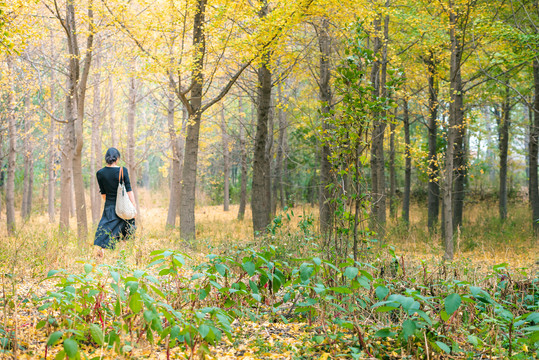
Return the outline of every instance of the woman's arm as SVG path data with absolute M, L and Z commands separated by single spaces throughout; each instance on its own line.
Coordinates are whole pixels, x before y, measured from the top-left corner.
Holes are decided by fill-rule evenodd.
M 100 194 L 102 195 L 102 198 L 105 202 L 106 200 L 106 194 Z

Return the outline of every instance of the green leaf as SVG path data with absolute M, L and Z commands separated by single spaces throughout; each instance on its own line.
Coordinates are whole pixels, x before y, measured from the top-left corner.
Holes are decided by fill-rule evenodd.
M 215 267 L 218 273 L 223 276 L 225 275 L 227 267 L 225 265 L 221 264 L 215 264 Z
M 129 303 L 129 307 L 134 314 L 135 312 L 135 314 L 141 311 L 142 307 L 142 302 L 140 294 L 137 291 L 130 296 Z
M 201 324 L 199 328 L 198 327 L 198 331 L 201 336 L 201 337 L 205 339 L 208 335 L 210 331 L 210 330 L 209 326 L 205 324 Z
M 50 335 L 46 345 L 50 347 L 50 346 L 54 346 L 61 337 L 62 337 L 63 333 L 61 331 L 57 331 L 55 332 L 54 332 Z
M 47 273 L 47 277 L 51 277 L 58 273 L 60 271 L 56 270 L 51 270 Z
M 77 355 L 78 351 L 78 346 L 77 342 L 73 339 L 71 338 L 67 338 L 69 339 L 65 339 L 63 343 L 63 347 L 65 352 L 69 358 L 73 358 Z
M 469 335 L 467 336 L 468 342 L 469 342 L 475 347 L 477 347 L 479 343 L 479 339 L 475 336 L 473 335 Z
M 376 295 L 379 300 L 383 300 L 389 293 L 389 290 L 384 286 L 378 286 L 375 291 Z
M 253 276 L 256 268 L 254 263 L 249 261 L 246 262 L 242 264 L 242 268 L 246 271 L 249 276 Z
M 438 341 L 435 342 L 438 347 L 447 354 L 450 354 L 451 350 L 449 346 L 442 342 Z
M 391 332 L 389 328 L 385 328 L 380 330 L 379 330 L 373 335 L 376 337 L 381 337 L 383 338 L 388 337 L 392 337 L 396 335 L 396 333 L 392 332 Z
M 312 266 L 310 264 L 304 263 L 300 266 L 300 278 L 302 282 L 307 282 L 310 278 L 314 270 Z
M 453 293 L 445 298 L 445 310 L 450 317 L 457 309 L 458 309 L 461 304 L 461 298 L 459 294 L 455 293 Z
M 93 269 L 92 265 L 88 264 L 84 264 L 84 270 L 86 274 L 89 274 L 92 270 Z
M 89 328 L 90 332 L 92 338 L 98 345 L 103 346 L 104 342 L 104 336 L 102 331 L 100 327 L 95 324 L 91 324 Z
M 351 294 L 352 292 L 349 288 L 345 287 L 333 287 L 328 289 L 337 293 L 344 294 Z
M 351 280 L 355 278 L 359 272 L 359 269 L 355 267 L 347 267 L 344 273 L 345 276 Z
M 317 257 L 315 257 L 312 259 L 314 263 L 318 266 L 322 265 L 321 264 L 321 259 Z
M 409 340 L 407 339 L 414 334 L 416 329 L 417 329 L 416 322 L 412 320 L 408 319 L 404 321 L 402 327 L 403 332 L 402 333 L 405 340 Z
M 397 309 L 397 307 L 389 306 L 381 306 L 375 309 L 376 312 L 388 312 Z

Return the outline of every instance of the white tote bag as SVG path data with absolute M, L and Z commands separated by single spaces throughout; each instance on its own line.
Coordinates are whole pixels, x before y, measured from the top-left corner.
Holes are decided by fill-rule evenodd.
M 119 178 L 119 183 L 117 191 L 117 195 L 115 209 L 117 216 L 125 220 L 129 220 L 134 218 L 136 214 L 136 209 L 130 200 L 128 196 L 126 191 L 125 186 L 123 175 L 123 167 L 120 167 Z

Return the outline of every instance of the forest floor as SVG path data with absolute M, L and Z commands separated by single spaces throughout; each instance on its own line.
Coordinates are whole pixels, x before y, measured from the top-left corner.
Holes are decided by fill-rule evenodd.
M 436 339 L 427 341 L 428 332 L 415 332 L 415 340 L 406 335 L 407 342 L 399 339 L 402 335 L 380 336 L 379 314 L 374 317 L 368 314 L 356 322 L 364 331 L 361 337 L 369 350 L 365 349 L 354 331 L 343 330 L 326 319 L 321 304 L 312 305 L 318 309 L 315 317 L 304 312 L 295 315 L 297 298 L 291 305 L 282 300 L 282 292 L 268 294 L 252 290 L 257 303 L 241 300 L 233 305 L 218 302 L 219 292 L 205 305 L 230 311 L 234 306 L 245 310 L 245 316 L 236 316 L 227 324 L 220 323 L 219 329 L 225 328 L 221 341 L 201 341 L 190 348 L 185 337 L 183 346 L 169 346 L 168 340 L 150 339 L 153 329 L 165 339 L 171 332 L 164 334 L 155 328 L 148 312 L 153 308 L 145 302 L 142 310 L 126 299 L 133 314 L 117 316 L 124 339 L 115 343 L 123 346 L 106 346 L 107 336 L 81 330 L 75 324 L 98 322 L 99 317 L 105 331 L 104 317 L 114 317 L 113 290 L 104 291 L 99 301 L 91 289 L 113 282 L 107 271 L 144 272 L 144 278 L 163 275 L 149 265 L 160 256 L 156 251 L 167 249 L 177 250 L 185 263 L 177 264 L 175 279 L 193 292 L 201 291 L 201 284 L 186 284 L 201 271 L 200 264 L 208 264 L 204 271 L 213 280 L 221 268 L 212 268 L 212 256 L 223 256 L 222 262 L 247 249 L 260 247 L 253 239 L 249 208 L 243 221 L 237 220 L 237 205 L 225 213 L 220 206 L 197 207 L 197 240 L 189 244 L 181 242 L 178 229 L 165 230 L 166 208 L 147 200 L 143 205 L 135 239 L 121 244 L 115 251 L 108 251 L 103 260 L 96 260 L 94 249 L 87 244 L 80 247 L 74 234 L 60 237 L 56 226 L 48 224 L 46 215 L 34 215 L 20 226 L 16 237 L 8 237 L 0 231 L 0 262 L 2 294 L 0 313 L 0 358 L 62 358 L 71 354 L 69 338 L 77 339 L 77 357 L 93 359 L 140 358 L 277 359 L 392 358 L 466 358 L 472 354 L 482 354 L 483 358 L 504 358 L 508 353 L 491 350 L 497 346 L 507 349 L 503 334 L 489 346 L 486 339 L 481 350 L 459 353 L 454 346 L 450 356 Z M 496 219 L 496 205 L 469 204 L 466 211 L 464 229 L 457 233 L 455 262 L 446 266 L 441 260 L 442 246 L 439 234 L 429 235 L 426 226 L 426 212 L 414 204 L 409 228 L 391 218 L 384 247 L 375 242 L 362 244 L 360 250 L 370 254 L 363 258 L 373 269 L 368 277 L 373 284 L 364 295 L 380 299 L 378 288 L 414 287 L 421 277 L 424 283 L 448 277 L 464 281 L 469 284 L 495 285 L 506 275 L 516 284 L 536 283 L 539 272 L 539 249 L 526 224 L 529 216 L 525 205 L 512 204 L 509 219 L 502 223 Z M 319 254 L 322 259 L 324 249 L 315 236 L 317 212 L 315 208 L 305 206 L 292 209 L 281 215 L 272 235 L 265 239 L 266 245 L 284 248 L 290 254 L 272 253 L 278 260 L 313 257 L 312 248 L 321 247 Z M 523 341 L 509 345 L 509 353 L 520 354 L 520 358 L 534 358 L 533 347 Z M 66 289 L 66 280 L 77 289 L 89 289 L 82 297 L 55 295 Z M 254 276 L 245 265 L 248 261 L 244 256 L 242 266 L 258 284 L 266 266 L 258 267 Z M 471 346 L 464 335 L 451 341 L 465 350 Z M 389 280 L 382 273 L 396 263 L 398 268 Z M 138 280 L 141 287 L 146 286 L 141 279 L 121 275 L 128 289 L 130 280 Z M 461 323 L 451 317 L 444 332 Z M 65 276 L 47 277 L 51 270 L 61 270 Z M 215 313 L 201 315 L 203 321 L 213 321 Z M 197 322 L 200 336 L 205 337 L 204 325 Z M 49 308 L 42 306 L 51 300 L 56 304 Z M 85 273 L 75 281 L 68 276 Z M 145 308 L 144 316 L 135 317 L 136 309 L 142 314 Z M 309 296 L 307 291 L 299 301 Z M 84 305 L 87 299 L 95 303 Z M 303 276 L 302 264 L 298 271 Z M 63 328 L 60 319 L 67 325 Z

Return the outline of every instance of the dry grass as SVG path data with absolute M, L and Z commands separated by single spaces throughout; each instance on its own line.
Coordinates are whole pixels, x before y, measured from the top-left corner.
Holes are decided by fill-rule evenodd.
M 232 205 L 230 211 L 224 212 L 221 206 L 204 206 L 196 208 L 197 230 L 197 241 L 188 245 L 181 241 L 178 229 L 166 230 L 165 225 L 167 211 L 166 196 L 141 191 L 141 216 L 136 238 L 122 245 L 119 251 L 108 251 L 106 261 L 125 261 L 135 266 L 144 266 L 152 250 L 166 248 L 182 249 L 197 259 L 210 252 L 221 252 L 236 246 L 242 246 L 254 242 L 250 210 L 248 207 L 243 221 L 237 220 L 238 205 Z M 490 267 L 495 264 L 506 262 L 513 268 L 534 267 L 539 249 L 529 226 L 529 212 L 525 204 L 511 204 L 508 220 L 502 223 L 497 218 L 497 203 L 482 203 L 466 205 L 464 230 L 458 232 L 456 240 L 456 261 L 472 262 L 476 267 Z M 34 214 L 28 222 L 19 225 L 17 237 L 7 237 L 5 226 L 0 229 L 0 266 L 8 273 L 14 273 L 24 278 L 38 276 L 53 268 L 69 268 L 78 267 L 80 262 L 94 261 L 93 236 L 95 228 L 90 231 L 86 246 L 79 248 L 75 234 L 71 233 L 63 235 L 58 232 L 56 224 L 49 224 L 46 214 Z M 410 259 L 438 262 L 443 252 L 440 234 L 429 235 L 426 225 L 426 210 L 423 205 L 413 204 L 411 211 L 411 223 L 409 229 L 395 219 L 389 219 L 387 242 L 394 245 L 398 253 Z M 287 211 L 291 216 L 280 230 L 280 234 L 296 233 L 298 222 L 310 215 L 314 219 L 313 230 L 317 228 L 318 210 L 307 205 Z

